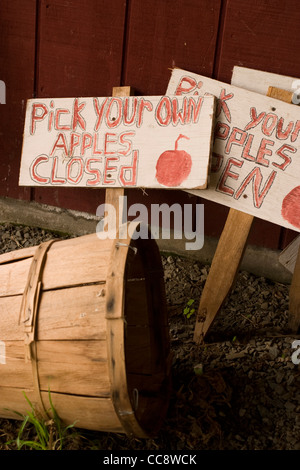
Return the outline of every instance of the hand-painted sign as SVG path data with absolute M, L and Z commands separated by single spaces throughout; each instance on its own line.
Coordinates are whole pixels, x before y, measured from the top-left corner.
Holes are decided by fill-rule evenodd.
M 300 101 L 300 79 L 273 73 L 237 66 L 234 66 L 233 73 L 231 81 L 232 85 L 240 87 L 266 95 L 266 94 L 270 85 L 293 93 L 292 103 L 299 105 Z M 278 258 L 279 262 L 289 271 L 293 274 L 295 267 L 296 261 L 300 245 L 300 235 L 298 235 L 280 254 Z
M 19 184 L 27 186 L 100 187 L 191 188 L 204 189 L 207 185 L 212 143 L 212 132 L 215 103 L 215 97 L 188 96 L 178 97 L 161 96 L 153 97 L 132 97 L 36 99 L 28 101 L 27 106 Z
M 182 96 L 196 96 L 200 94 L 212 94 L 217 97 L 216 115 L 210 184 L 206 190 L 201 192 L 191 190 L 189 192 L 283 226 L 300 231 L 300 153 L 299 149 L 300 111 L 298 107 L 293 105 L 202 76 L 179 69 L 174 69 L 167 90 L 167 95 Z

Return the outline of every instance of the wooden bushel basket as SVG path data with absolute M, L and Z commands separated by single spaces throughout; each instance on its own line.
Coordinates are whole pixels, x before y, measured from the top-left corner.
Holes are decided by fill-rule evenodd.
M 44 243 L 37 247 L 18 250 L 0 256 L 0 416 L 4 418 L 19 419 L 15 412 L 26 413 L 28 406 L 23 391 L 40 412 L 51 417 L 49 392 L 56 411 L 65 424 L 74 423 L 79 428 L 109 432 L 119 432 L 138 437 L 147 437 L 155 435 L 163 423 L 168 406 L 171 386 L 170 371 L 171 367 L 169 338 L 162 264 L 157 244 L 149 235 L 148 239 L 141 239 L 135 236 L 140 225 L 136 225 L 134 233 L 125 240 L 111 239 L 100 240 L 96 233 L 71 239 Z

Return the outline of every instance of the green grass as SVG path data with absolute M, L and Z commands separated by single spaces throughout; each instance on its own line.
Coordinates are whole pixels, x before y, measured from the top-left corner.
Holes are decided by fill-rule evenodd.
M 189 300 L 186 305 L 186 306 L 183 311 L 183 313 L 188 319 L 195 313 L 195 309 L 193 308 L 191 308 L 195 300 L 193 299 L 189 299 Z
M 17 450 L 62 450 L 65 442 L 78 434 L 71 431 L 75 424 L 75 423 L 65 426 L 62 422 L 52 403 L 51 395 L 49 390 L 48 394 L 50 406 L 49 412 L 51 411 L 52 418 L 47 420 L 43 419 L 36 410 L 24 391 L 23 394 L 31 409 L 25 415 L 15 411 L 13 412 L 23 419 L 16 439 L 5 443 L 8 445 L 15 443 Z M 31 437 L 32 434 L 35 437 Z

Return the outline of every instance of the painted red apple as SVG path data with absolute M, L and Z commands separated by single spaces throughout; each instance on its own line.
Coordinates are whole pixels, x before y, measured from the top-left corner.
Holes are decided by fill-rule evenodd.
M 186 135 L 180 134 L 175 143 L 175 150 L 168 150 L 162 153 L 158 159 L 156 166 L 156 178 L 159 183 L 165 186 L 170 187 L 179 186 L 189 175 L 191 170 L 192 164 L 192 160 L 190 155 L 186 151 L 182 150 L 178 150 L 178 141 L 182 138 L 190 139 Z
M 282 204 L 282 208 L 281 212 L 284 219 L 297 228 L 300 228 L 300 186 L 297 186 L 287 194 L 283 200 Z

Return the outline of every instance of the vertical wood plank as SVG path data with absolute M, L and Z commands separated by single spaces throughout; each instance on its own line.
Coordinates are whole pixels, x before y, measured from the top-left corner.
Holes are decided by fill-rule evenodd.
M 28 200 L 30 196 L 30 188 L 22 188 L 18 186 L 19 170 L 26 103 L 27 99 L 34 96 L 35 44 L 36 0 L 25 1 L 17 0 L 13 2 L 6 0 L 1 0 L 0 5 L 0 21 L 1 55 L 0 79 L 4 81 L 6 86 L 6 104 L 0 106 L 0 195 Z
M 171 0 L 162 1 L 158 0 L 131 0 L 128 18 L 128 30 L 126 52 L 126 60 L 124 64 L 124 74 L 123 81 L 130 84 L 138 94 L 160 95 L 165 93 L 170 76 L 169 69 L 175 66 L 208 76 L 212 74 L 218 28 L 221 1 L 217 0 L 179 0 L 175 2 Z
M 61 0 L 41 0 L 40 15 L 40 36 L 38 62 L 38 75 L 37 92 L 39 97 L 110 96 L 112 87 L 121 83 L 122 58 L 126 3 L 122 0 L 116 0 L 109 2 L 102 0 L 65 1 Z M 66 208 L 95 213 L 98 205 L 105 201 L 105 190 L 101 189 L 69 188 L 48 188 L 42 187 L 35 189 L 35 200 L 38 202 Z
M 72 0 L 67 2 L 63 0 L 41 0 L 40 19 L 40 34 L 37 94 L 42 97 L 110 96 L 112 87 L 120 82 L 125 14 L 125 2 L 121 0 L 110 2 L 94 0 L 83 0 L 79 2 Z
M 224 14 L 225 18 L 223 32 L 220 44 L 220 52 L 219 59 L 216 69 L 216 79 L 230 83 L 233 67 L 236 65 L 294 77 L 300 76 L 300 68 L 298 44 L 300 39 L 299 21 L 300 17 L 299 0 L 275 0 L 271 2 L 267 0 L 254 0 L 250 3 L 237 0 L 227 0 L 227 5 Z

